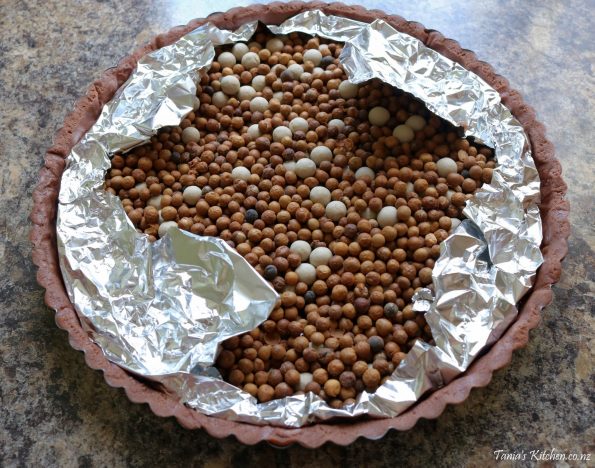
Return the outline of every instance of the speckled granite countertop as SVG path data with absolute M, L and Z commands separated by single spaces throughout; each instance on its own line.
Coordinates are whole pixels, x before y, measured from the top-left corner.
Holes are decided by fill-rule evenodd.
M 592 7 L 587 0 L 525 2 L 518 0 L 386 2 L 365 1 L 367 8 L 378 8 L 418 21 L 451 37 L 489 62 L 521 91 L 544 123 L 561 159 L 569 187 L 573 233 L 561 280 L 555 288 L 555 302 L 543 312 L 543 323 L 532 332 L 529 347 L 516 353 L 510 366 L 496 374 L 488 388 L 475 390 L 463 405 L 448 408 L 437 421 L 423 421 L 407 433 L 392 432 L 380 441 L 361 440 L 346 448 L 327 445 L 313 452 L 296 446 L 282 452 L 265 445 L 246 447 L 231 439 L 219 441 L 200 431 L 188 432 L 171 419 L 160 419 L 143 406 L 130 403 L 121 391 L 109 387 L 98 372 L 88 369 L 82 355 L 69 347 L 66 334 L 54 325 L 53 312 L 43 305 L 43 292 L 36 282 L 28 239 L 31 196 L 45 149 L 75 100 L 100 73 L 156 33 L 200 16 L 247 2 L 181 0 L 102 0 L 77 2 L 18 0 L 0 3 L 0 264 L 3 270 L 0 279 L 0 466 L 269 466 L 273 464 L 297 466 L 349 466 L 416 465 L 473 466 L 498 464 L 494 452 L 526 454 L 526 462 L 548 466 L 548 462 L 530 462 L 530 450 L 591 454 L 591 466 L 595 465 L 594 373 L 595 321 L 593 311 L 595 248 L 593 196 L 594 105 Z

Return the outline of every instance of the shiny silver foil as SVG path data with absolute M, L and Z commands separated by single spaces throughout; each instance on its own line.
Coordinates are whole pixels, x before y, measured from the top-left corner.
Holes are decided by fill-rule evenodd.
M 197 29 L 174 44 L 149 54 L 140 61 L 135 72 L 105 107 L 96 123 L 71 153 L 62 179 L 57 220 L 58 248 L 65 285 L 86 330 L 110 360 L 133 372 L 147 376 L 195 372 L 213 363 L 220 342 L 239 333 L 251 330 L 267 318 L 279 296 L 241 256 L 220 239 L 196 236 L 176 229 L 155 243 L 150 243 L 146 236 L 138 234 L 128 219 L 118 198 L 103 190 L 105 175 L 110 166 L 110 155 L 146 142 L 158 128 L 176 124 L 193 109 L 199 72 L 213 61 L 215 44 L 245 40 L 252 36 L 256 25 L 251 24 L 232 34 L 207 25 Z
M 465 370 L 483 348 L 497 340 L 517 315 L 516 303 L 531 286 L 536 271 L 541 263 L 541 222 L 537 206 L 539 199 L 539 179 L 522 127 L 500 101 L 499 94 L 476 75 L 380 20 L 367 24 L 310 10 L 269 29 L 278 35 L 299 31 L 346 43 L 340 59 L 352 82 L 359 83 L 376 77 L 416 96 L 434 113 L 465 130 L 466 134 L 494 148 L 498 163 L 491 184 L 483 186 L 465 208 L 466 219 L 441 246 L 441 255 L 433 270 L 434 297 L 429 289 L 420 289 L 413 298 L 415 312 L 424 313 L 435 340 L 435 346 L 418 341 L 388 381 L 373 394 L 364 392 L 352 406 L 337 411 L 313 394 L 295 396 L 260 404 L 249 394 L 223 381 L 213 364 L 218 342 L 251 329 L 266 319 L 278 296 L 237 253 L 220 240 L 175 230 L 151 245 L 129 222 L 119 200 L 101 189 L 111 154 L 142 144 L 162 126 L 178 124 L 193 107 L 197 72 L 211 65 L 214 44 L 249 40 L 257 23 L 247 24 L 233 34 L 206 24 L 172 45 L 148 55 L 103 112 L 94 127 L 72 151 L 62 182 L 57 227 L 60 260 L 67 290 L 88 333 L 112 361 L 134 373 L 159 382 L 183 402 L 206 414 L 250 423 L 297 427 L 316 421 L 367 414 L 377 417 L 397 416 L 428 391 L 443 386 Z

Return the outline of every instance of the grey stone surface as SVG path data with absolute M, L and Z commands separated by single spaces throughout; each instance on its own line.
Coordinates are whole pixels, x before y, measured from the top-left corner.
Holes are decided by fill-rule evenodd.
M 463 405 L 448 408 L 438 420 L 421 422 L 407 433 L 392 432 L 380 441 L 359 440 L 347 448 L 328 445 L 316 451 L 295 447 L 280 452 L 264 444 L 249 448 L 232 439 L 218 441 L 201 431 L 185 431 L 174 420 L 157 418 L 146 406 L 130 403 L 122 391 L 107 386 L 101 374 L 86 367 L 82 354 L 69 347 L 66 334 L 54 325 L 53 312 L 43 305 L 43 290 L 36 283 L 28 239 L 31 196 L 44 151 L 75 100 L 100 73 L 153 35 L 192 18 L 250 1 L 137 0 L 108 1 L 17 0 L 0 2 L 0 405 L 0 466 L 269 466 L 273 464 L 299 466 L 386 466 L 398 464 L 417 466 L 495 466 L 494 450 L 513 452 L 554 449 L 568 453 L 591 453 L 591 467 L 595 462 L 595 448 L 593 351 L 595 347 L 594 272 L 593 148 L 594 60 L 591 0 L 526 2 L 519 0 L 385 2 L 370 1 L 362 3 L 420 22 L 460 42 L 507 77 L 537 111 L 558 151 L 569 187 L 573 233 L 561 281 L 555 286 L 555 302 L 543 312 L 542 324 L 532 332 L 528 347 L 516 353 L 511 365 L 497 373 L 488 388 L 475 390 Z

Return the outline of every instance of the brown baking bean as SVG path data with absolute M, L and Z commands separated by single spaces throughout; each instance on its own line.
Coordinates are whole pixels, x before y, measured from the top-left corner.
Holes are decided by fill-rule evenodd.
M 310 382 L 305 386 L 304 391 L 306 393 L 311 392 L 317 395 L 321 392 L 321 385 L 316 382 L 312 381 L 313 382 Z
M 243 390 L 245 391 L 254 397 L 256 397 L 257 396 L 258 388 L 254 383 L 248 383 L 244 385 Z
M 345 364 L 350 365 L 354 364 L 357 360 L 358 356 L 355 349 L 351 347 L 347 347 L 349 348 L 345 348 L 340 351 L 340 357 L 341 361 Z
M 294 387 L 298 385 L 300 381 L 300 374 L 297 370 L 293 369 L 289 369 L 289 370 L 285 372 L 284 377 L 286 383 L 291 386 Z
M 357 343 L 356 342 L 354 349 L 358 358 L 366 361 L 370 359 L 372 354 L 371 355 L 371 350 L 370 346 L 367 341 L 361 341 Z
M 316 346 L 320 346 L 324 343 L 325 339 L 324 335 L 320 332 L 317 331 L 312 334 L 310 338 L 311 342 Z
M 361 377 L 366 387 L 370 389 L 374 389 L 380 384 L 381 376 L 380 372 L 374 368 L 368 368 Z
M 356 375 L 353 372 L 349 371 L 345 371 L 341 373 L 339 377 L 339 381 L 342 387 L 346 389 L 354 387 L 357 379 Z
M 377 370 L 382 376 L 387 375 L 390 371 L 390 367 L 388 362 L 384 353 L 379 353 L 378 357 L 375 358 L 373 364 L 373 368 Z
M 452 195 L 451 199 L 451 203 L 456 207 L 460 207 L 464 206 L 466 202 L 466 198 L 463 193 L 457 192 Z
M 392 331 L 393 327 L 391 322 L 385 318 L 381 318 L 376 321 L 375 326 L 378 333 L 381 337 L 385 337 L 389 335 Z
M 344 364 L 341 360 L 337 359 L 333 359 L 328 365 L 327 368 L 328 374 L 332 376 L 336 376 L 340 375 L 343 371 L 345 367 L 344 368 Z
M 238 363 L 238 367 L 245 375 L 252 372 L 254 370 L 254 366 L 253 361 L 243 358 Z
M 406 205 L 402 205 L 404 206 L 399 206 L 397 209 L 397 219 L 401 221 L 407 221 L 411 216 L 411 209 Z
M 368 312 L 370 305 L 370 301 L 364 297 L 358 297 L 354 302 L 355 310 L 356 308 L 357 313 L 362 314 L 364 314 Z M 361 285 L 360 288 L 361 290 Z
M 465 193 L 472 193 L 476 190 L 477 186 L 476 182 L 472 179 L 470 178 L 466 178 L 468 179 L 464 179 L 464 180 L 461 187 Z
M 357 376 L 355 377 L 362 377 L 364 374 L 368 369 L 368 365 L 365 361 L 361 360 L 353 364 L 352 368 L 352 372 Z
M 258 357 L 264 361 L 268 361 L 269 360 L 271 356 L 272 348 L 270 345 L 262 345 L 258 350 Z
M 302 353 L 304 361 L 308 363 L 311 363 L 317 361 L 319 357 L 318 351 L 314 348 L 305 348 Z
M 310 370 L 310 366 L 308 362 L 307 363 L 305 359 L 301 358 L 295 360 L 294 364 L 295 368 L 298 372 L 307 372 Z
M 410 337 L 414 337 L 419 335 L 420 331 L 419 327 L 415 321 L 411 320 L 407 320 L 404 324 L 403 327 L 405 331 Z
M 280 370 L 278 369 L 270 369 L 268 372 L 267 383 L 273 387 L 274 387 L 283 381 L 283 376 Z
M 332 350 L 337 350 L 335 349 L 339 348 L 339 340 L 335 337 L 331 336 L 325 340 L 324 346 Z
M 335 301 L 343 301 L 347 298 L 348 292 L 347 287 L 341 284 L 337 284 L 339 285 L 334 286 L 331 293 L 331 298 Z
M 324 387 L 325 394 L 331 397 L 335 397 L 338 396 L 341 390 L 341 385 L 339 381 L 335 379 L 330 379 L 325 382 Z
M 304 336 L 299 336 L 294 339 L 293 346 L 295 350 L 299 353 L 301 353 L 308 347 L 309 343 L 308 339 Z
M 422 285 L 427 285 L 431 283 L 432 281 L 432 270 L 431 268 L 423 267 L 418 273 L 418 275 Z
M 329 318 L 325 317 L 321 317 L 316 320 L 316 324 L 315 324 L 318 331 L 323 333 L 330 329 L 330 322 Z
M 278 399 L 290 396 L 293 394 L 293 390 L 291 388 L 287 383 L 283 382 L 281 382 L 275 386 L 274 396 Z
M 313 373 L 313 381 L 319 384 L 320 385 L 324 385 L 324 384 L 328 379 L 328 374 L 326 370 L 322 368 L 318 368 L 320 369 L 316 369 Z
M 224 369 L 228 369 L 232 367 L 235 362 L 235 356 L 232 351 L 226 350 L 222 350 L 217 359 L 217 365 L 222 368 Z
M 275 396 L 275 391 L 273 387 L 267 384 L 262 384 L 258 389 L 257 394 L 258 400 L 262 403 L 269 401 Z
M 173 207 L 169 206 L 165 206 L 161 211 L 161 217 L 162 217 L 164 221 L 168 221 L 175 220 L 177 217 L 177 210 Z
M 228 378 L 229 381 L 232 385 L 239 386 L 243 383 L 245 376 L 242 371 L 238 369 L 234 369 L 229 373 Z
M 222 343 L 222 347 L 225 349 L 232 350 L 236 349 L 239 345 L 240 343 L 240 339 L 237 335 L 226 340 Z
M 343 401 L 342 402 L 342 407 L 344 408 L 347 406 L 355 404 L 356 400 L 355 401 L 355 397 L 357 394 L 357 390 L 354 388 L 342 388 L 341 391 L 340 396 Z
M 271 353 L 271 357 L 274 359 L 280 360 L 281 359 L 285 356 L 286 352 L 285 346 L 281 344 L 275 344 L 272 348 Z
M 294 349 L 288 349 L 286 353 L 284 359 L 284 363 L 288 363 L 293 365 L 295 367 L 293 363 L 297 361 L 298 357 L 298 352 Z
M 353 346 L 354 342 L 353 340 L 353 336 L 349 333 L 345 333 L 339 337 L 339 344 L 341 348 L 345 348 Z
M 364 315 L 360 315 L 357 320 L 357 324 L 360 330 L 365 330 L 363 331 L 370 329 L 372 326 L 372 321 L 369 316 Z

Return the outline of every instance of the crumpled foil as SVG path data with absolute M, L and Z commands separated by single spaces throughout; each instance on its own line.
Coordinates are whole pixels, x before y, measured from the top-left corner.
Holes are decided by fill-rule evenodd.
M 279 296 L 244 259 L 221 239 L 196 236 L 178 229 L 153 244 L 138 233 L 127 217 L 118 198 L 103 190 L 105 175 L 111 165 L 109 155 L 145 143 L 158 128 L 178 124 L 193 108 L 199 71 L 213 61 L 215 44 L 245 40 L 253 35 L 256 25 L 250 24 L 233 33 L 207 25 L 197 29 L 174 44 L 149 54 L 140 61 L 136 71 L 103 110 L 97 122 L 71 152 L 61 183 L 57 224 L 58 244 L 61 266 L 67 290 L 86 330 L 110 360 L 135 373 L 152 376 L 191 372 L 212 365 L 220 342 L 241 332 L 252 330 L 267 318 Z
M 96 124 L 70 154 L 60 193 L 57 227 L 60 262 L 67 290 L 86 330 L 110 360 L 132 372 L 158 382 L 185 403 L 203 413 L 237 421 L 293 427 L 335 417 L 351 417 L 366 414 L 377 417 L 397 416 L 430 390 L 441 387 L 466 370 L 481 350 L 498 339 L 517 315 L 516 301 L 529 289 L 542 258 L 539 248 L 542 236 L 539 212 L 539 179 L 523 128 L 500 101 L 499 94 L 479 77 L 381 20 L 369 24 L 310 10 L 269 29 L 278 35 L 298 31 L 346 43 L 340 59 L 351 81 L 357 84 L 376 77 L 420 98 L 432 112 L 465 130 L 465 134 L 495 149 L 498 164 L 490 184 L 485 184 L 465 207 L 466 218 L 442 244 L 440 257 L 433 268 L 434 297 L 429 289 L 420 289 L 413 298 L 415 312 L 424 313 L 435 340 L 435 346 L 418 341 L 386 383 L 373 394 L 363 392 L 354 404 L 337 411 L 311 393 L 260 404 L 247 393 L 223 381 L 213 364 L 219 342 L 251 329 L 266 319 L 278 296 L 240 256 L 223 241 L 175 230 L 151 245 L 128 221 L 119 199 L 101 189 L 111 154 L 145 143 L 162 126 L 177 125 L 193 106 L 198 71 L 208 68 L 214 57 L 213 45 L 248 40 L 258 24 L 249 22 L 233 34 L 205 24 L 170 46 L 154 52 L 143 58 L 134 74 L 104 109 Z

